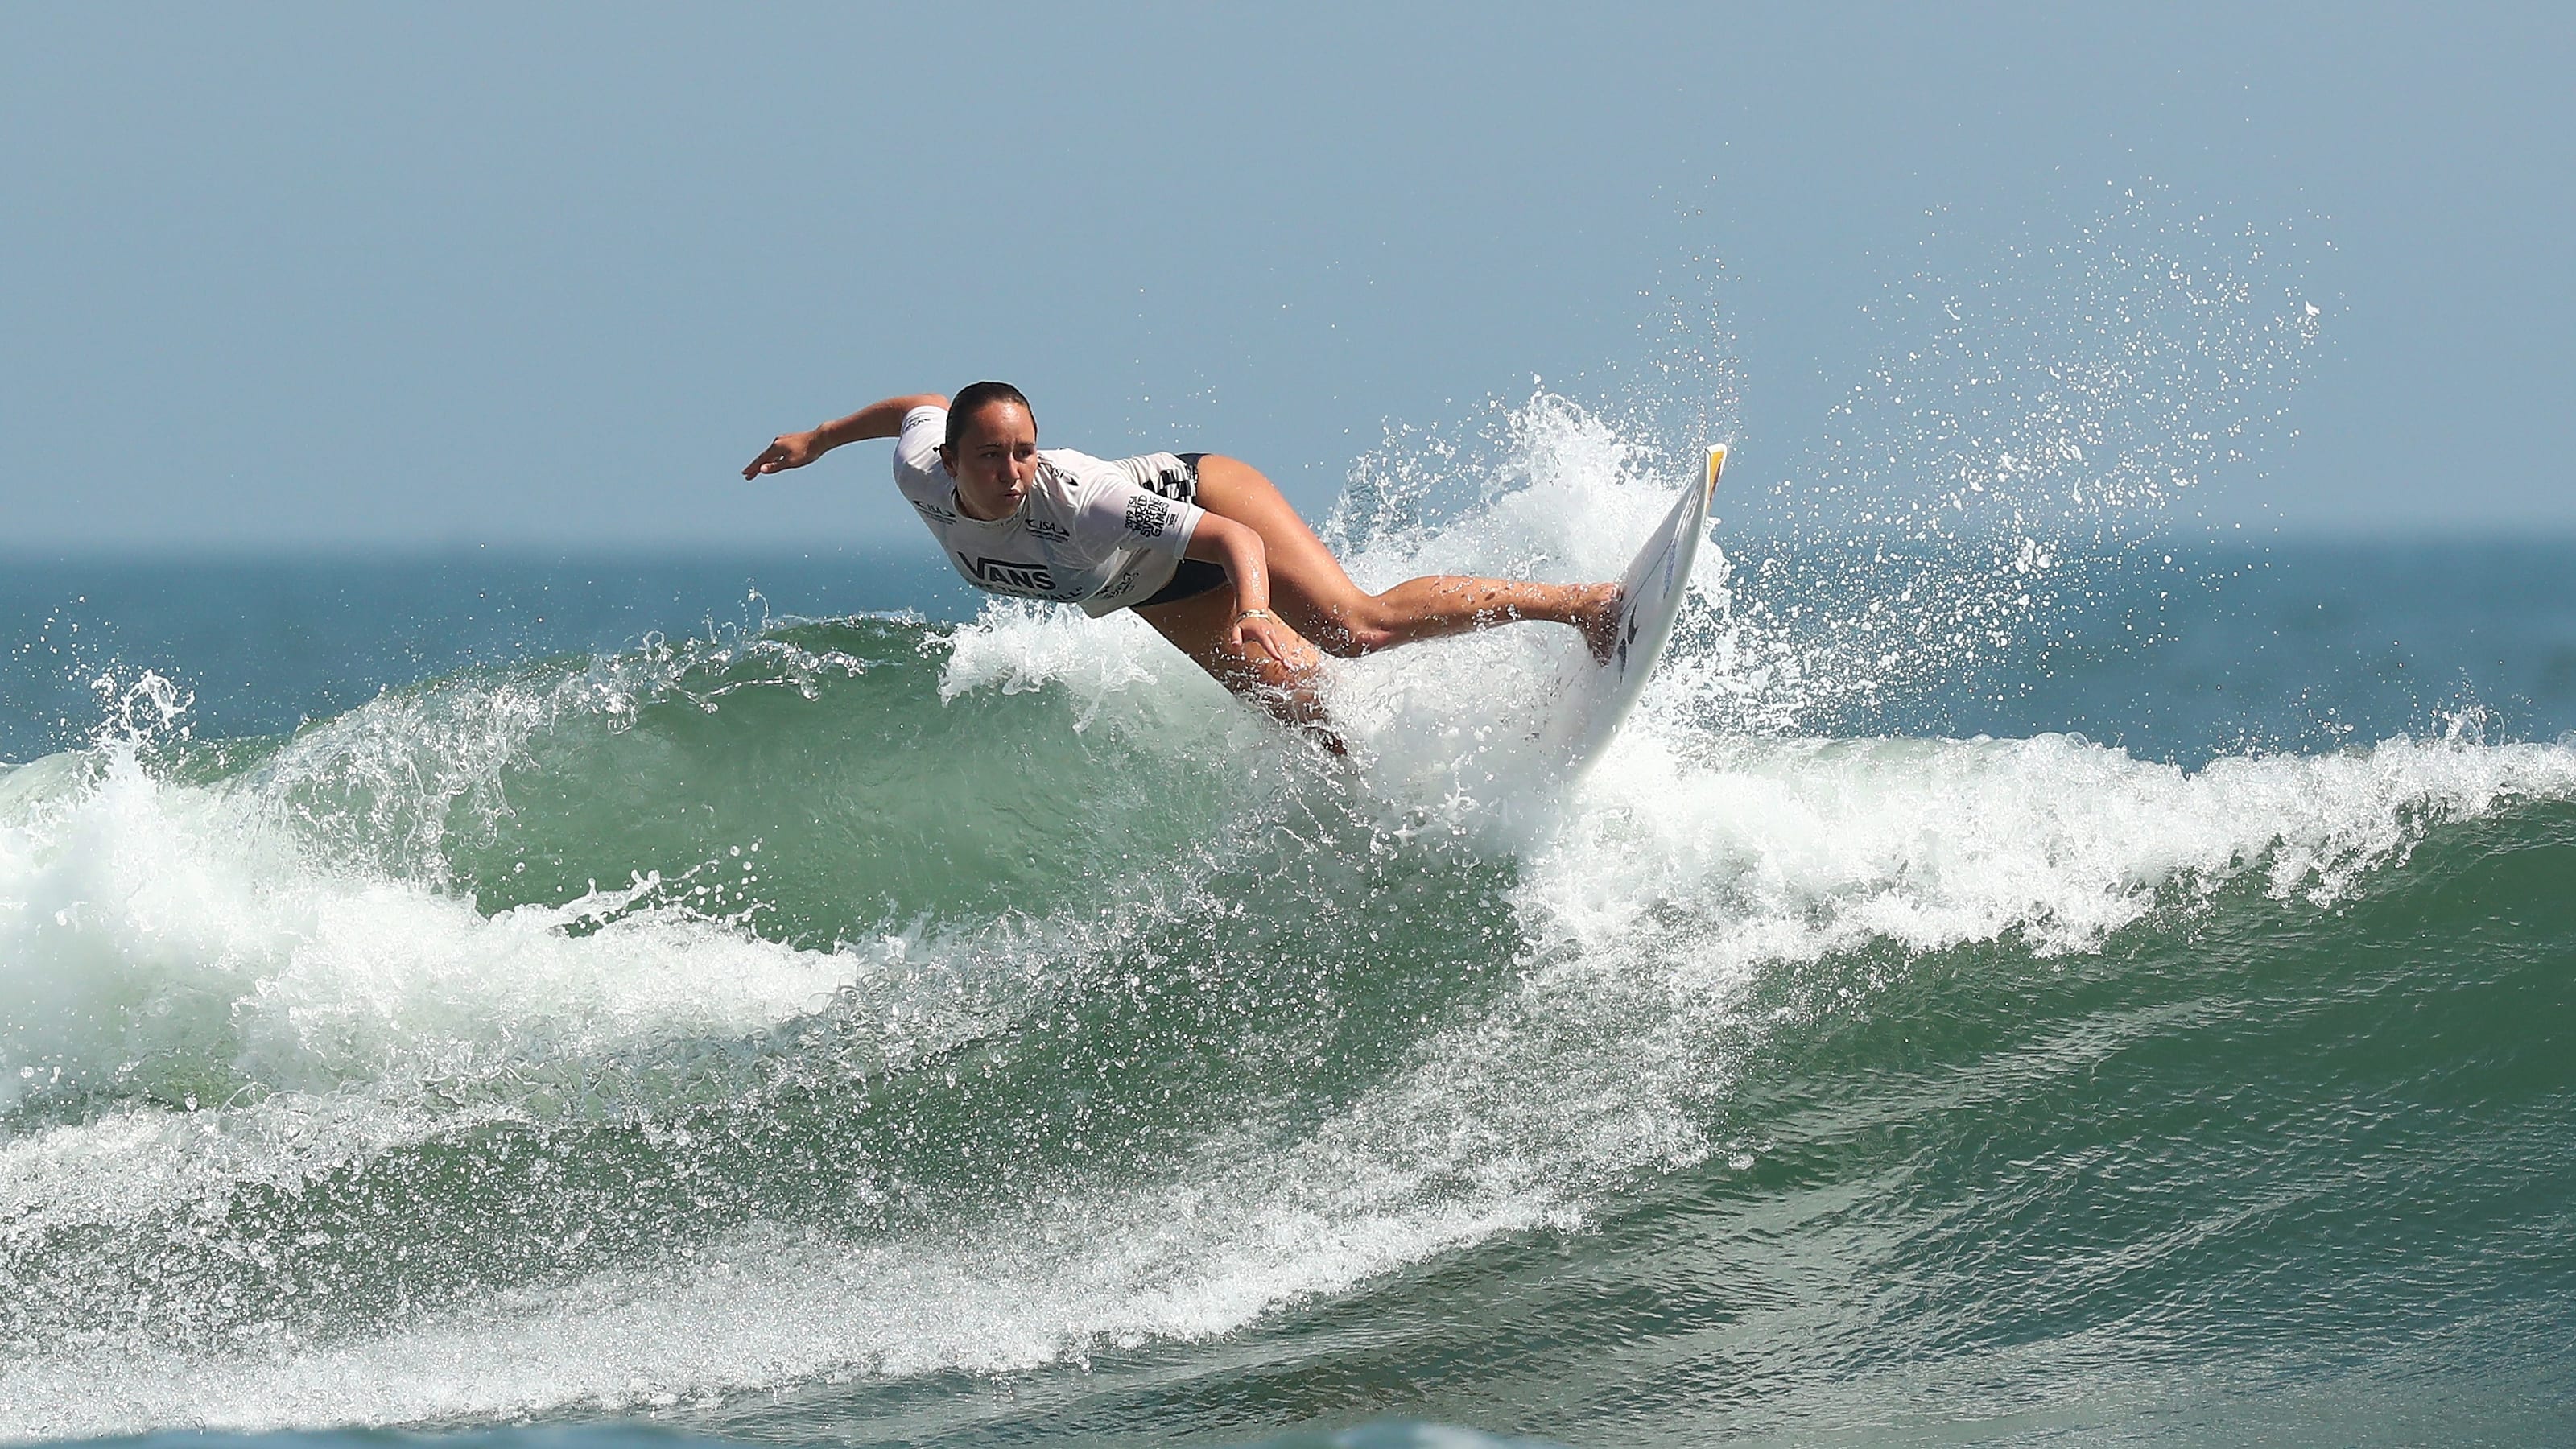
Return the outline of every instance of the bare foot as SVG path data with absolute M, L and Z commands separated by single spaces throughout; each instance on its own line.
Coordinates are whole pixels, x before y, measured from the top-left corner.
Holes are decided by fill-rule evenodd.
M 1618 646 L 1617 630 L 1620 616 L 1621 589 L 1618 583 L 1602 583 L 1589 588 L 1576 623 L 1596 663 L 1608 665 Z

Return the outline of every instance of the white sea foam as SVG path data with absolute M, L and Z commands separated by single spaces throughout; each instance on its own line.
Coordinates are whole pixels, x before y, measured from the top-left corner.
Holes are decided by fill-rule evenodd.
M 138 1088 L 168 1101 L 246 1090 L 323 1092 L 347 1083 L 473 1075 L 512 1055 L 602 1056 L 678 1037 L 739 1035 L 814 1008 L 853 975 L 850 963 L 659 913 L 615 919 L 593 936 L 568 937 L 561 928 L 598 902 L 481 915 L 470 902 L 414 881 L 336 869 L 310 851 L 281 848 L 267 799 L 156 781 L 127 744 L 107 746 L 83 783 L 24 805 L 0 835 L 0 1108 L 38 1084 L 71 1092 Z
M 2194 773 L 2064 735 L 2013 741 L 1672 740 L 1648 734 L 1593 773 L 1565 832 L 1529 871 L 1528 902 L 1595 956 L 1676 909 L 1695 925 L 1685 976 L 1728 980 L 1768 962 L 1806 959 L 1883 938 L 1925 951 L 2016 934 L 2049 954 L 2098 946 L 2107 934 L 2139 921 L 2174 892 L 2204 893 L 2252 871 L 2275 898 L 2331 906 L 2368 874 L 2403 860 L 2434 822 L 2476 818 L 2518 800 L 2576 797 L 2576 751 L 2563 746 L 2396 740 L 2342 755 L 2223 758 Z
M 142 1423 L 254 1430 L 331 1423 L 411 1423 L 557 1412 L 705 1406 L 741 1392 L 856 1375 L 1010 1371 L 1078 1357 L 1098 1347 L 1230 1331 L 1286 1299 L 1336 1291 L 1414 1260 L 1546 1219 L 1517 1203 L 1399 1210 L 1413 1176 L 1349 1177 L 1350 1161 L 1308 1153 L 1199 1184 L 1099 1199 L 1054 1201 L 936 1236 L 861 1246 L 787 1228 L 764 1227 L 689 1246 L 650 1267 L 597 1274 L 573 1286 L 506 1294 L 438 1326 L 352 1343 L 306 1345 L 281 1332 L 252 1333 L 240 1353 L 208 1356 L 116 1344 L 0 1368 L 0 1435 L 74 1438 Z

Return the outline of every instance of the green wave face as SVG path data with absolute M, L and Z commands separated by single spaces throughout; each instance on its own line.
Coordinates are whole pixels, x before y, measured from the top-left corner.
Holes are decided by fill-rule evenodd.
M 743 646 L 653 662 L 660 677 L 637 703 L 546 733 L 451 808 L 439 864 L 482 903 L 565 902 L 598 886 L 625 887 L 638 870 L 668 883 L 620 904 L 681 903 L 712 915 L 752 911 L 744 921 L 764 938 L 815 949 L 893 931 L 982 921 L 1010 911 L 1046 916 L 1136 863 L 1167 861 L 1225 821 L 1234 784 L 1217 749 L 1215 712 L 1121 715 L 1076 731 L 1063 706 L 982 691 L 942 701 L 939 665 L 917 626 L 866 621 L 787 628 Z

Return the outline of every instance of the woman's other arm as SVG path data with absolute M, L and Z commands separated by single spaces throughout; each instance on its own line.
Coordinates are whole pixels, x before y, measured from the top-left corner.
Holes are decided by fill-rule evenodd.
M 806 465 L 832 449 L 849 442 L 899 436 L 905 415 L 918 406 L 946 407 L 949 399 L 935 393 L 886 398 L 810 431 L 779 436 L 743 470 L 745 479 Z
M 1253 528 L 1210 512 L 1200 518 L 1184 551 L 1184 557 L 1222 565 L 1234 587 L 1237 614 L 1229 628 L 1228 641 L 1239 649 L 1253 643 L 1276 660 L 1285 662 L 1298 641 L 1269 611 L 1270 601 L 1265 542 Z

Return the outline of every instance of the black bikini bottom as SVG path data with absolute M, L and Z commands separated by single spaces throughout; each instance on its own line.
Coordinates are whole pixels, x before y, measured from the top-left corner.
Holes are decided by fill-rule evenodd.
M 1207 561 L 1183 558 L 1168 583 L 1153 595 L 1130 607 L 1143 608 L 1177 602 L 1202 595 L 1227 584 L 1229 579 L 1224 567 Z M 1176 454 L 1186 470 L 1186 477 L 1166 472 L 1147 485 L 1152 491 L 1183 502 L 1196 502 L 1198 490 L 1198 468 L 1205 452 Z

